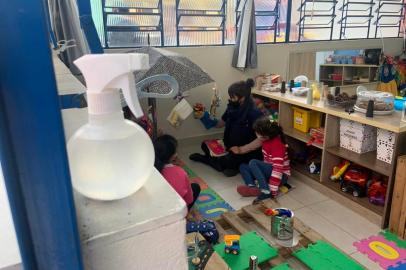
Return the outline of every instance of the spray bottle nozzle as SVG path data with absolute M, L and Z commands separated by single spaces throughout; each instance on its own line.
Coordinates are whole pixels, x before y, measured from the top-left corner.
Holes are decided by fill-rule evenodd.
M 149 68 L 149 57 L 145 54 L 90 54 L 82 57 L 73 62 L 80 69 L 85 79 L 87 87 L 89 114 L 103 114 L 110 113 L 114 110 L 121 110 L 121 107 L 115 105 L 116 101 L 120 99 L 118 90 L 121 89 L 129 107 L 135 116 L 139 117 L 143 115 L 142 111 L 135 88 L 135 80 L 133 74 L 134 71 Z M 118 94 L 108 95 L 104 95 L 103 92 L 110 92 L 114 91 Z

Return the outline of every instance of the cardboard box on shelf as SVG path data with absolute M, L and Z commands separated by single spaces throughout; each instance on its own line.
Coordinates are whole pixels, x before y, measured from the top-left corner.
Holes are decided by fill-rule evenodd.
M 377 133 L 376 128 L 371 126 L 344 119 L 340 119 L 340 147 L 353 151 L 360 154 L 376 150 L 377 144 Z
M 385 162 L 391 164 L 392 162 L 394 150 L 395 140 L 395 133 L 393 132 L 378 128 L 377 131 L 377 159 Z

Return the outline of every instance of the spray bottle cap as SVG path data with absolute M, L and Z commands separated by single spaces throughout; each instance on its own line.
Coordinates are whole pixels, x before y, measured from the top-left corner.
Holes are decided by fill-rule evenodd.
M 89 114 L 94 115 L 99 115 L 108 114 L 121 111 L 120 95 L 118 90 L 121 89 L 125 99 L 129 107 L 135 116 L 140 117 L 144 115 L 138 99 L 137 92 L 135 89 L 135 80 L 132 72 L 149 68 L 149 60 L 148 55 L 144 54 L 87 54 L 73 62 L 81 71 L 86 81 L 88 106 Z

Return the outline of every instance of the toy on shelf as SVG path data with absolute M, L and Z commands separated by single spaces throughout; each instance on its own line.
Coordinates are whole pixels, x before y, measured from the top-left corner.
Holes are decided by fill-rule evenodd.
M 261 98 L 258 97 L 254 97 L 253 99 L 256 106 L 258 110 L 259 110 L 265 115 L 274 115 L 278 113 L 279 106 L 278 102 L 277 102 L 270 100 L 265 100 Z
M 324 128 L 322 127 L 318 128 L 310 128 L 310 133 L 309 131 L 310 136 L 310 140 L 307 143 L 307 145 L 311 145 L 316 144 L 323 145 L 324 141 Z
M 264 212 L 265 215 L 270 216 L 281 216 L 292 217 L 293 214 L 291 210 L 283 208 L 278 208 L 274 209 L 270 208 L 267 208 Z
M 240 235 L 225 235 L 224 237 L 225 247 L 224 249 L 227 254 L 231 253 L 235 255 L 238 255 L 240 251 Z
M 309 168 L 309 172 L 312 174 L 320 174 L 321 168 L 321 162 L 319 161 L 312 161 L 308 167 Z
M 372 179 L 371 183 L 368 188 L 368 198 L 370 203 L 382 206 L 385 204 L 386 193 L 387 189 L 387 183 L 385 180 L 375 177 L 375 179 Z
M 334 167 L 332 175 L 331 174 L 330 179 L 333 181 L 337 181 L 341 180 L 342 177 L 345 172 L 350 165 L 352 163 L 348 162 L 350 161 L 344 160 L 339 165 Z
M 194 118 L 197 119 L 198 119 L 202 122 L 206 129 L 209 129 L 214 127 L 217 125 L 218 121 L 217 119 L 211 117 L 209 113 L 206 109 L 204 105 L 200 103 L 196 103 L 193 107 L 194 114 Z
M 255 78 L 255 82 L 257 90 L 262 91 L 266 91 L 277 92 L 280 90 L 280 86 L 278 83 L 280 79 L 280 75 L 274 74 L 270 74 L 266 73 L 260 75 Z
M 340 182 L 340 187 L 343 192 L 351 193 L 355 197 L 362 197 L 366 195 L 367 191 L 367 187 L 368 183 L 369 173 L 365 168 L 358 166 L 351 165 L 347 170 L 343 176 Z

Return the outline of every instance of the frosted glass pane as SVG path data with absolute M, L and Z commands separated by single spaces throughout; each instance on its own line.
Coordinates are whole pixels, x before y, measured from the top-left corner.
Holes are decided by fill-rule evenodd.
M 222 0 L 180 0 L 179 7 L 179 9 L 194 10 L 220 10 L 222 6 L 223 2 Z
M 153 46 L 161 46 L 161 37 L 159 32 L 107 32 L 108 42 L 108 47 L 133 47 L 148 46 L 148 35 L 149 33 L 150 45 Z
M 180 46 L 195 45 L 218 45 L 222 44 L 222 32 L 218 31 L 219 32 L 215 32 L 211 31 L 212 32 L 180 32 L 179 34 L 180 42 Z
M 106 0 L 106 7 L 123 7 L 142 8 L 157 8 L 158 6 L 159 1 L 157 0 L 146 0 L 142 1 L 132 0 Z
M 160 16 L 140 15 L 119 15 L 111 14 L 107 16 L 107 25 L 110 26 L 158 26 L 160 20 Z
M 179 26 L 186 27 L 220 27 L 223 19 L 222 17 L 212 17 L 192 16 L 181 16 L 179 24 Z

